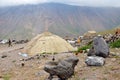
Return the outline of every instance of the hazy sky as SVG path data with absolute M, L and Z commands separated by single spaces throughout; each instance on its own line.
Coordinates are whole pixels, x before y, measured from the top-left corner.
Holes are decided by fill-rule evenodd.
M 105 6 L 116 7 L 120 7 L 120 0 L 0 0 L 0 7 L 7 6 L 11 6 L 25 4 L 23 5 L 28 4 L 36 4 L 48 2 L 57 2 L 62 3 L 75 5 L 86 6 L 99 6 L 97 7 L 102 6 L 102 7 Z

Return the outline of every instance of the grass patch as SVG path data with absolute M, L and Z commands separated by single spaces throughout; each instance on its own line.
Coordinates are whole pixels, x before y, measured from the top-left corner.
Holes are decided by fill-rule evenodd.
M 86 80 L 86 78 L 82 78 L 82 80 Z
M 3 80 L 10 80 L 10 76 L 11 77 L 9 74 L 5 74 L 3 77 Z
M 82 52 L 80 51 L 85 50 L 86 53 L 86 50 L 91 48 L 92 45 L 90 44 L 88 45 L 86 45 L 78 48 L 77 52 Z
M 103 78 L 102 80 L 109 80 L 107 78 Z
M 115 48 L 120 48 L 120 40 L 116 40 L 115 42 L 111 42 L 110 45 L 110 47 Z
M 76 54 L 84 52 L 83 51 L 83 49 L 86 53 L 88 48 L 89 50 L 92 46 L 93 41 L 90 41 L 90 42 L 83 46 L 78 48 L 76 51 L 73 52 Z
M 78 52 L 82 50 L 85 50 L 90 48 L 90 46 L 86 46 L 88 45 L 78 48 Z

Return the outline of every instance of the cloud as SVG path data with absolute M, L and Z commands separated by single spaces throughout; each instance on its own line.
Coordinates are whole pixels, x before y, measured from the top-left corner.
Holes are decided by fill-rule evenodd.
M 10 6 L 15 5 L 28 4 L 35 4 L 49 2 L 55 2 L 69 4 L 74 5 L 87 6 L 105 6 L 118 7 L 119 6 L 120 8 L 120 0 L 0 0 L 0 6 Z
M 34 4 L 47 2 L 49 0 L 0 0 L 0 6 L 10 6 L 15 5 L 28 4 Z
M 70 4 L 84 6 L 104 6 L 102 7 L 107 6 L 115 7 L 119 6 L 120 8 L 120 0 L 69 0 L 69 5 Z M 65 0 L 67 4 L 68 0 L 67 0 Z M 61 0 L 57 0 L 59 1 Z

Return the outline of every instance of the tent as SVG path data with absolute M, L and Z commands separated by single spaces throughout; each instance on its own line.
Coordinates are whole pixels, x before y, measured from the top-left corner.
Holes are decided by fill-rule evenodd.
M 29 42 L 28 43 L 24 48 L 24 52 L 30 54 L 28 55 L 32 55 L 44 53 L 56 53 L 65 52 L 74 51 L 74 48 L 66 41 L 60 37 L 49 32 L 45 32 L 43 33 L 38 35 Z
M 97 35 L 96 31 L 87 31 L 89 32 L 84 33 L 83 37 L 87 39 L 95 37 Z

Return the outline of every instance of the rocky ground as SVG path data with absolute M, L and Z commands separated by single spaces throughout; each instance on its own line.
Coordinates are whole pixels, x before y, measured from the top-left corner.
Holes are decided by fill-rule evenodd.
M 29 58 L 32 56 L 24 57 L 20 55 L 19 54 L 25 45 L 26 44 L 20 44 L 18 45 L 14 45 L 11 47 L 6 46 L 8 45 L 0 45 L 0 80 L 46 80 L 49 74 L 44 71 L 43 68 L 46 62 L 52 60 L 53 55 L 40 55 L 39 57 Z M 120 80 L 120 49 L 116 48 L 118 49 L 111 49 L 111 51 L 112 55 L 105 59 L 106 62 L 104 66 L 99 67 L 93 66 L 88 66 L 85 64 L 85 60 L 87 56 L 86 57 L 86 53 L 80 53 L 76 56 L 79 58 L 79 62 L 75 69 L 75 75 L 70 79 L 68 80 Z M 55 54 L 55 59 L 58 60 L 62 59 L 69 56 L 73 56 L 75 54 L 73 53 L 61 53 L 59 54 Z M 24 63 L 25 65 L 23 66 L 20 64 Z M 28 61 L 24 61 L 21 59 L 24 59 Z M 27 60 L 28 59 L 30 60 Z

